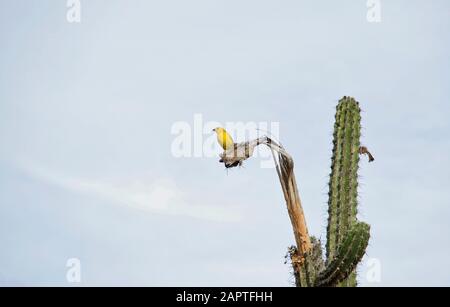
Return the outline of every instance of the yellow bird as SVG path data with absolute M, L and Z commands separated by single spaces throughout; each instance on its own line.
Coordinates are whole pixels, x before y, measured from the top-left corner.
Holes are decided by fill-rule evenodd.
M 218 127 L 212 130 L 217 134 L 217 138 L 218 142 L 224 150 L 226 150 L 231 149 L 234 145 L 233 139 L 232 138 L 227 132 L 224 128 Z

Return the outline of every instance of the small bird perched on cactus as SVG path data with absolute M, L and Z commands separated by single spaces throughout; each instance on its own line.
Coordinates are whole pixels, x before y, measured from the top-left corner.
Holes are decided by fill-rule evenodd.
M 217 138 L 218 142 L 225 151 L 230 149 L 234 146 L 234 142 L 232 138 L 224 128 L 218 127 L 212 130 L 217 134 Z
M 287 154 L 282 147 L 267 136 L 263 136 L 256 139 L 251 140 L 238 143 L 234 143 L 233 139 L 227 132 L 224 128 L 218 127 L 212 130 L 217 134 L 217 138 L 218 142 L 224 150 L 224 152 L 220 154 L 220 158 L 219 162 L 224 164 L 226 168 L 231 168 L 241 166 L 244 161 L 252 156 L 256 147 L 259 145 L 264 144 L 273 150 Z
M 368 156 L 369 160 L 369 162 L 373 162 L 375 160 L 373 156 L 365 146 L 361 146 L 359 149 L 359 154 L 366 154 Z
M 224 163 L 227 169 L 228 168 L 242 165 L 242 161 L 232 161 L 231 163 L 227 163 L 224 159 L 226 156 L 225 152 L 226 153 L 227 151 L 232 153 L 231 156 L 235 157 L 235 148 L 236 146 L 232 138 L 228 132 L 223 128 L 222 127 L 218 127 L 212 130 L 217 134 L 217 140 L 220 146 L 224 149 L 224 153 L 220 156 L 221 158 L 219 162 Z

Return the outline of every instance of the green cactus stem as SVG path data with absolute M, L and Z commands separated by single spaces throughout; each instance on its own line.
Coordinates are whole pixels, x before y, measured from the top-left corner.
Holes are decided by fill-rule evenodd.
M 364 255 L 370 236 L 370 227 L 368 224 L 361 222 L 356 222 L 351 228 L 340 245 L 338 250 L 333 260 L 330 261 L 326 269 L 322 271 L 315 282 L 315 286 L 320 287 L 325 287 L 334 286 L 339 284 L 350 276 Z
M 328 218 L 326 252 L 326 263 L 322 259 L 320 245 L 315 239 L 311 238 L 313 248 L 308 253 L 301 255 L 301 261 L 297 261 L 300 253 L 290 253 L 296 279 L 296 285 L 301 287 L 320 286 L 356 286 L 356 275 L 355 270 L 364 255 L 370 236 L 370 225 L 357 221 L 357 211 L 358 167 L 360 154 L 367 154 L 371 163 L 374 159 L 366 147 L 360 147 L 360 140 L 361 120 L 359 103 L 350 97 L 343 97 L 337 105 L 335 118 L 332 161 L 329 185 Z
M 335 257 L 338 250 L 339 246 L 343 241 L 352 223 L 356 222 L 357 210 L 358 168 L 360 149 L 360 123 L 361 119 L 359 103 L 350 97 L 343 97 L 339 102 L 336 111 L 334 130 L 333 150 L 331 170 L 329 185 L 327 240 L 326 251 L 327 263 L 330 263 Z M 356 274 L 350 274 L 342 286 L 356 286 Z

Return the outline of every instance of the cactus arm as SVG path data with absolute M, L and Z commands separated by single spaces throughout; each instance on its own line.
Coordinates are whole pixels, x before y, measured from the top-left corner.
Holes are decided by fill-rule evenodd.
M 320 274 L 315 281 L 315 286 L 322 287 L 328 287 L 335 286 L 347 279 L 350 275 L 354 274 L 353 272 L 357 265 L 364 255 L 370 236 L 370 227 L 368 224 L 361 222 L 357 222 L 352 226 L 339 247 L 335 257 Z

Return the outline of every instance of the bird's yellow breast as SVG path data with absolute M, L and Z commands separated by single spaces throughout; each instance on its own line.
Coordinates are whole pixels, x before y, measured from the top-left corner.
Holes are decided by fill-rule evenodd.
M 218 142 L 224 150 L 226 150 L 231 149 L 234 145 L 234 143 L 232 137 L 228 134 L 226 130 L 222 128 L 217 128 L 213 130 L 216 132 Z

